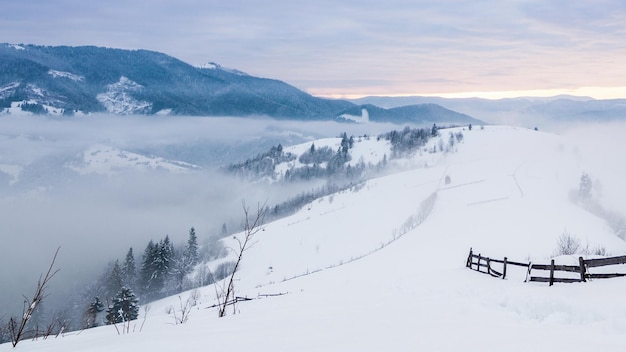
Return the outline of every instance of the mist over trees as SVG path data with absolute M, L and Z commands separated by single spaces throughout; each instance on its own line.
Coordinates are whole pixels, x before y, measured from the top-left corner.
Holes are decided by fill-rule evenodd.
M 53 326 L 56 331 L 78 330 L 136 319 L 139 305 L 180 292 L 213 283 L 229 276 L 234 268 L 233 262 L 225 262 L 209 270 L 206 262 L 215 259 L 224 253 L 218 241 L 200 243 L 195 229 L 191 227 L 185 244 L 176 244 L 169 235 L 150 239 L 141 246 L 130 247 L 120 252 L 118 258 L 110 261 L 97 274 L 90 276 L 85 284 L 81 284 L 62 305 L 44 311 L 42 306 L 33 322 L 46 327 Z M 297 155 L 285 151 L 282 144 L 272 146 L 269 150 L 243 162 L 232 164 L 223 169 L 227 172 L 253 180 L 266 178 L 286 184 L 313 181 L 308 191 L 295 192 L 285 199 L 267 205 L 266 221 L 272 220 L 292 214 L 314 199 L 342 191 L 356 191 L 364 185 L 363 181 L 384 172 L 390 160 L 415 152 L 433 137 L 430 129 L 413 129 L 408 127 L 400 131 L 394 131 L 374 137 L 363 136 L 357 138 L 376 138 L 390 141 L 393 153 L 376 164 L 366 163 L 362 160 L 354 162 L 351 153 L 357 141 L 345 132 L 339 134 L 338 147 L 318 146 L 312 143 L 304 153 Z M 233 221 L 228 221 L 215 228 L 216 239 L 233 233 Z M 276 166 L 282 163 L 289 163 L 295 165 L 286 170 L 279 179 L 276 175 Z M 0 341 L 6 341 L 5 320 L 9 318 L 0 316 Z

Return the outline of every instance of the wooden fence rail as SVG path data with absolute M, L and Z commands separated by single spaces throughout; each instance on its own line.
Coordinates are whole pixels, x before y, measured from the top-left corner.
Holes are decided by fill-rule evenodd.
M 551 287 L 555 282 L 560 283 L 585 282 L 589 279 L 595 279 L 621 277 L 626 276 L 626 273 L 589 273 L 589 268 L 594 268 L 612 265 L 626 264 L 626 256 L 594 259 L 585 259 L 579 257 L 579 265 L 556 265 L 553 258 L 550 264 L 544 264 L 522 263 L 510 261 L 505 256 L 503 260 L 492 259 L 488 257 L 484 257 L 480 254 L 476 255 L 471 248 L 466 263 L 466 267 L 496 277 L 506 278 L 507 265 L 514 265 L 528 268 L 526 281 L 535 282 L 547 282 Z M 532 276 L 532 270 L 549 271 L 548 277 L 542 276 Z M 580 275 L 577 277 L 566 277 L 556 276 L 559 272 L 576 273 Z M 502 264 L 502 272 L 497 271 L 492 267 L 492 263 L 497 263 Z
M 528 267 L 530 265 L 527 263 L 522 263 L 511 261 L 510 262 L 506 256 L 501 260 L 484 257 L 480 254 L 473 254 L 471 247 L 470 250 L 469 255 L 467 259 L 466 266 L 471 269 L 496 277 L 506 278 L 507 266 L 511 265 L 524 267 Z M 502 264 L 502 272 L 497 271 L 492 267 L 492 263 Z M 481 271 L 481 267 L 485 269 Z

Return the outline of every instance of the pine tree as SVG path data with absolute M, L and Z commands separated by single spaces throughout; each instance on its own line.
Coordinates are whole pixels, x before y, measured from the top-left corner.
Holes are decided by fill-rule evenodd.
M 90 303 L 84 315 L 85 320 L 84 324 L 84 328 L 90 328 L 98 326 L 98 314 L 104 311 L 104 305 L 99 298 L 100 297 L 95 297 L 94 302 Z
M 136 266 L 132 246 L 127 253 L 124 263 L 121 269 L 122 273 L 122 277 L 124 286 L 129 287 L 136 287 L 136 277 L 137 275 L 136 270 Z
M 138 300 L 133 292 L 130 288 L 122 287 L 120 291 L 116 294 L 107 310 L 106 320 L 108 324 L 118 323 L 137 319 L 139 310 Z
M 590 177 L 587 173 L 583 173 L 580 180 L 579 191 L 579 197 L 582 199 L 588 199 L 591 195 L 592 186 L 592 182 Z
M 155 258 L 157 254 L 157 247 L 151 239 L 147 245 L 144 251 L 142 263 L 139 280 L 142 295 L 149 297 L 151 296 L 152 292 L 154 292 L 152 285 L 152 280 L 155 270 L 154 266 Z
M 436 124 L 433 124 L 433 126 L 431 130 L 431 136 L 434 137 L 438 136 L 438 126 L 437 128 Z
M 187 247 L 184 254 L 185 259 L 187 264 L 192 268 L 198 261 L 198 249 L 197 238 L 194 227 L 192 227 L 189 232 L 189 237 L 187 243 Z
M 123 283 L 122 271 L 118 260 L 116 260 L 113 265 L 109 273 L 107 281 L 107 295 L 111 296 L 115 293 L 119 291 L 124 284 Z

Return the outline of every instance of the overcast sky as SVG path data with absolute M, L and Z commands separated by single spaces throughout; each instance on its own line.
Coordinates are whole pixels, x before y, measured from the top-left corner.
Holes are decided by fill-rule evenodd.
M 27 43 L 47 45 L 88 45 L 160 51 L 194 65 L 211 61 L 258 76 L 280 79 L 315 95 L 334 96 L 391 95 L 493 92 L 507 92 L 540 94 L 565 92 L 603 97 L 626 96 L 626 2 L 619 0 L 572 1 L 568 0 L 491 1 L 351 0 L 340 1 L 252 0 L 118 0 L 96 1 L 72 0 L 22 0 L 3 2 L 0 14 L 0 40 L 12 43 Z

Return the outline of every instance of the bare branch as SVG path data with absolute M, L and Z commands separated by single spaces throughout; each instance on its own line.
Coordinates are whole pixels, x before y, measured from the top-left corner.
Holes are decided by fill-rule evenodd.
M 256 214 L 252 220 L 249 208 L 244 201 L 242 201 L 242 206 L 244 214 L 243 231 L 243 239 L 236 237 L 239 247 L 238 257 L 225 289 L 225 294 L 219 300 L 219 317 L 222 317 L 226 315 L 226 309 L 229 303 L 229 300 L 232 299 L 233 311 L 236 311 L 235 305 L 236 301 L 235 296 L 235 290 L 234 283 L 235 275 L 239 267 L 245 251 L 251 247 L 254 243 L 251 242 L 255 234 L 262 230 L 262 226 L 267 212 L 267 202 L 262 204 L 258 203 Z
M 24 336 L 26 325 L 39 305 L 46 296 L 45 291 L 50 280 L 55 276 L 59 269 L 53 270 L 56 259 L 60 249 L 60 247 L 58 247 L 54 255 L 52 261 L 45 275 L 46 276 L 40 275 L 35 293 L 30 301 L 25 295 L 24 307 L 23 314 L 19 326 L 15 319 L 11 318 L 9 324 L 9 334 L 10 332 L 13 347 L 15 347 Z

